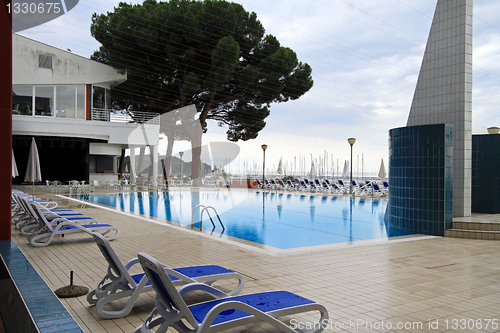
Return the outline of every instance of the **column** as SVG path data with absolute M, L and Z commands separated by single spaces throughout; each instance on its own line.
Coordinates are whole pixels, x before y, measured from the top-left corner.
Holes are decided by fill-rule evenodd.
M 12 157 L 12 80 L 12 19 L 11 15 L 8 11 L 8 4 L 13 5 L 9 0 L 3 0 L 3 9 L 0 9 L 0 60 L 2 65 L 0 67 L 0 108 L 3 112 L 0 112 L 0 142 L 3 142 L 0 146 L 0 156 L 4 156 L 0 161 L 0 182 L 2 185 L 0 188 L 0 240 L 7 240 L 11 239 L 11 225 L 10 218 L 11 214 L 10 210 L 12 177 L 11 179 Z
M 131 184 L 136 184 L 136 167 L 135 152 L 135 148 L 134 146 L 130 146 L 129 148 L 130 154 L 130 178 Z
M 157 186 L 158 174 L 158 145 L 153 145 L 151 146 L 150 147 L 150 153 L 152 157 L 152 162 L 153 176 L 152 174 L 153 180 L 153 186 L 155 187 Z

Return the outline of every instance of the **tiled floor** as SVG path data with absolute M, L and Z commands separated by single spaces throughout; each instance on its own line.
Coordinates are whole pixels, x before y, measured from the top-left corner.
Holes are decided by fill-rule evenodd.
M 239 272 L 245 276 L 247 282 L 242 294 L 271 290 L 288 290 L 326 305 L 330 318 L 326 332 L 342 331 L 357 332 L 500 332 L 500 242 L 447 238 L 438 238 L 401 242 L 386 242 L 360 246 L 339 246 L 317 251 L 282 253 L 267 253 L 220 241 L 215 237 L 201 237 L 194 233 L 143 221 L 136 218 L 58 198 L 60 206 L 75 209 L 104 223 L 110 223 L 120 228 L 121 233 L 111 244 L 124 262 L 142 251 L 173 267 L 204 264 L 217 264 Z M 92 239 L 86 235 L 71 235 L 55 240 L 46 248 L 33 248 L 13 229 L 13 239 L 49 286 L 54 290 L 69 283 L 69 270 L 75 271 L 75 283 L 94 288 L 105 273 L 106 264 Z M 115 320 L 106 320 L 99 317 L 94 308 L 87 304 L 85 297 L 61 300 L 85 332 L 130 332 L 141 323 L 153 306 L 153 295 L 144 295 L 128 317 Z M 277 332 L 267 325 L 252 325 L 236 331 L 241 332 Z M 307 324 L 312 318 L 304 315 L 298 320 Z M 189 301 L 200 301 L 195 294 Z

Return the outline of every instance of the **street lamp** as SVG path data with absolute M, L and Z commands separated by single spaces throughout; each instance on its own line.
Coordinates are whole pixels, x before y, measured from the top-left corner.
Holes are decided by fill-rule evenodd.
M 180 182 L 182 182 L 182 175 L 183 163 L 182 159 L 184 152 L 179 152 L 180 158 L 181 158 L 180 161 Z
M 264 189 L 265 183 L 265 152 L 268 146 L 266 144 L 262 144 L 264 145 L 261 145 L 261 147 L 263 150 L 263 185 L 262 185 Z
M 351 157 L 350 174 L 350 194 L 354 193 L 353 192 L 352 177 L 353 169 L 352 165 L 353 153 L 353 146 L 356 141 L 356 139 L 354 138 L 348 138 L 348 143 L 350 144 L 351 148 Z

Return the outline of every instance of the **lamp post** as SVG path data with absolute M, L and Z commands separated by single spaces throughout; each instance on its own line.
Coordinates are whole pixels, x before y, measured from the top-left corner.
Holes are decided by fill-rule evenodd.
M 350 174 L 350 194 L 354 193 L 353 192 L 352 177 L 353 169 L 352 165 L 353 155 L 353 146 L 356 141 L 356 139 L 354 138 L 348 138 L 348 143 L 350 144 L 351 148 L 351 157 Z
M 179 152 L 180 158 L 181 158 L 180 161 L 180 181 L 182 184 L 182 176 L 183 162 L 182 160 L 184 152 Z
M 264 145 L 261 145 L 261 147 L 263 151 L 263 188 L 265 185 L 265 152 L 268 146 L 266 144 L 262 144 Z

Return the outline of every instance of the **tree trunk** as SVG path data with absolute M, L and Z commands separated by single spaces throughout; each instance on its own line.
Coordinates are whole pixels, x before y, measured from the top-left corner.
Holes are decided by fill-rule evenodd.
M 121 178 L 123 178 L 123 172 L 125 156 L 125 149 L 122 149 L 119 164 L 119 168 L 118 172 Z
M 153 176 L 153 169 L 154 159 L 151 146 L 148 146 L 149 152 L 149 156 L 150 162 L 149 160 L 148 176 L 148 180 L 151 180 Z
M 197 129 L 193 129 L 189 131 L 192 150 L 192 168 L 191 177 L 193 181 L 193 186 L 200 186 L 200 179 L 201 157 L 202 136 L 203 132 Z
M 145 151 L 145 146 L 141 146 L 143 147 L 140 147 L 140 152 L 138 165 L 137 172 L 137 176 L 140 178 L 143 171 L 143 167 Z
M 167 134 L 167 138 L 168 140 L 166 153 L 165 162 L 166 176 L 167 178 L 166 181 L 170 175 L 171 167 L 171 161 L 172 153 L 174 142 L 174 136 L 172 135 Z

